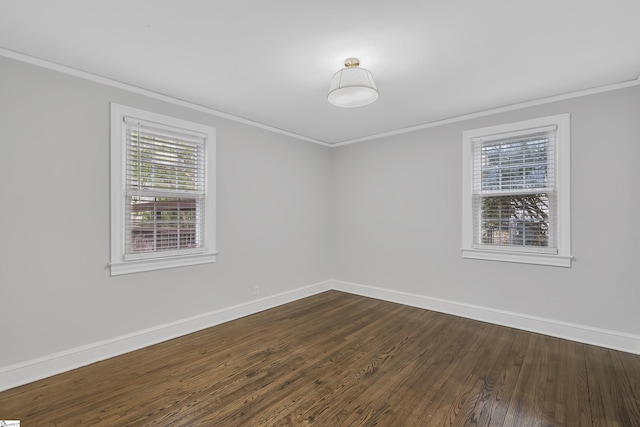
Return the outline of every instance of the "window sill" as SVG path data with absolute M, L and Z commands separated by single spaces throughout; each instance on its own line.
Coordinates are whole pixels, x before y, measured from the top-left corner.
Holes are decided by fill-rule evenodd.
M 472 249 L 462 249 L 462 257 L 468 259 L 473 259 L 497 261 L 520 263 L 553 266 L 570 268 L 573 257 L 553 254 L 512 252 Z
M 164 258 L 153 258 L 138 260 L 115 262 L 110 263 L 111 276 L 142 272 L 201 264 L 212 263 L 216 261 L 217 253 L 200 253 L 202 254 L 183 255 Z

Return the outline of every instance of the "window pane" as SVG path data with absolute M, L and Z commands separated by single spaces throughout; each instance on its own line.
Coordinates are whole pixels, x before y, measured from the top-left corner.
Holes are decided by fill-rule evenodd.
M 545 194 L 530 194 L 528 195 L 496 196 L 483 197 L 479 199 L 480 209 L 479 233 L 475 233 L 481 241 L 476 243 L 506 246 L 526 246 L 549 247 L 549 229 L 550 225 L 549 218 L 549 196 Z
M 481 191 L 485 192 L 526 190 L 547 188 L 553 177 L 553 172 L 550 166 L 549 137 L 547 133 L 515 140 L 499 141 L 483 144 L 480 151 L 481 160 L 480 165 L 481 173 L 480 177 L 481 185 Z
M 127 175 L 130 189 L 148 189 L 174 191 L 202 192 L 204 183 L 203 168 L 204 153 L 202 144 L 154 134 L 150 132 L 145 133 L 143 129 L 133 127 L 128 129 L 127 139 L 128 144 Z
M 195 198 L 134 197 L 129 198 L 127 231 L 126 235 L 130 236 L 127 253 L 139 253 L 200 247 L 202 240 L 199 233 L 198 221 L 202 214 L 199 201 Z

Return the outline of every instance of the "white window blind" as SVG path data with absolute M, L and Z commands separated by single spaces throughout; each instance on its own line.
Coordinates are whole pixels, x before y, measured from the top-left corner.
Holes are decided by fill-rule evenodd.
M 462 258 L 492 261 L 510 262 L 565 267 L 571 267 L 572 259 L 571 251 L 570 138 L 570 114 L 561 114 L 463 131 L 462 180 Z
M 485 137 L 475 137 L 471 141 L 473 164 L 473 226 L 474 246 L 506 247 L 512 249 L 548 253 L 557 253 L 557 197 L 555 147 L 556 125 Z
M 125 117 L 125 148 L 124 235 L 124 260 L 131 260 L 153 257 L 161 257 L 204 252 L 206 245 L 205 215 L 206 197 L 206 135 L 154 123 L 130 117 Z
M 170 268 L 183 267 L 212 263 L 216 261 L 215 184 L 215 128 L 202 124 L 113 103 L 111 107 L 110 132 L 111 243 L 110 270 L 112 276 Z

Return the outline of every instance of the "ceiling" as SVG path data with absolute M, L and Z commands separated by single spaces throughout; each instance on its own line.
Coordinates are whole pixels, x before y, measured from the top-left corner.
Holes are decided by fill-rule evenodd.
M 341 0 L 183 0 L 0 0 L 0 44 L 1 48 L 146 89 L 324 143 L 335 144 L 515 104 L 606 85 L 637 80 L 640 73 L 640 1 L 636 0 Z M 381 95 L 375 103 L 364 107 L 348 109 L 333 106 L 325 100 L 331 79 L 348 57 L 359 57 L 362 67 L 371 70 Z

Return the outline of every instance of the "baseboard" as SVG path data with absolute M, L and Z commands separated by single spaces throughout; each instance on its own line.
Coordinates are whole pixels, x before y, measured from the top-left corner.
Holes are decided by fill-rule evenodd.
M 640 336 L 560 321 L 478 306 L 440 299 L 348 282 L 331 280 L 331 288 L 336 290 L 435 311 L 500 325 L 593 345 L 609 348 L 635 354 L 640 354 Z
M 359 284 L 335 280 L 330 280 L 200 315 L 121 336 L 0 368 L 0 391 L 9 389 L 158 343 L 214 326 L 303 298 L 317 294 L 331 289 L 454 315 L 570 340 L 636 354 L 640 354 L 640 336 L 494 309 Z
M 0 368 L 0 391 L 6 390 L 54 375 L 142 348 L 217 325 L 322 292 L 330 290 L 330 282 L 322 282 L 316 284 L 259 299 L 170 323 L 87 345 L 70 349 L 57 353 Z

